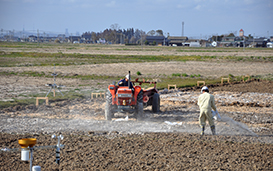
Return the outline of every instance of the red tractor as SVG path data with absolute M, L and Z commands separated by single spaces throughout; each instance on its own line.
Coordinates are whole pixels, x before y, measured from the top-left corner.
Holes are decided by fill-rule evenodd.
M 152 111 L 155 113 L 160 111 L 160 99 L 158 91 L 156 88 L 156 82 L 152 82 L 146 81 L 144 79 L 140 82 L 137 78 L 135 81 L 131 81 L 133 85 L 133 88 L 130 88 L 130 86 L 123 86 L 115 85 L 115 81 L 112 85 L 109 85 L 106 94 L 105 116 L 106 120 L 112 120 L 113 117 L 115 112 L 128 112 L 132 113 L 136 116 L 137 120 L 143 120 L 143 107 L 148 107 L 146 106 L 152 105 Z M 141 86 L 144 82 L 145 83 L 153 84 L 154 86 L 150 88 L 146 89 L 142 89 Z M 130 85 L 130 70 L 129 72 L 129 76 L 128 85 Z M 135 84 L 138 83 L 138 85 Z

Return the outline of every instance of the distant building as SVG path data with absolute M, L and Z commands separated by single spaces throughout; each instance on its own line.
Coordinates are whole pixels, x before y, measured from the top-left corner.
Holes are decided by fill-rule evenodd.
M 105 44 L 106 42 L 107 41 L 103 38 L 99 38 L 99 40 L 95 41 L 99 44 Z
M 48 36 L 47 37 L 43 37 L 42 41 L 43 39 L 43 42 L 53 42 L 57 39 L 61 40 L 60 39 L 56 37 L 52 37 Z
M 81 38 L 80 36 L 69 36 L 68 38 L 68 42 L 72 42 L 77 41 L 79 42 Z
M 200 41 L 196 42 L 191 42 L 189 43 L 189 47 L 200 47 L 201 46 L 199 42 Z
M 36 42 L 37 40 L 37 36 L 31 35 L 28 37 L 29 42 Z
M 65 40 L 65 34 L 60 34 L 56 37 L 62 42 Z
M 149 44 L 154 44 L 155 41 L 155 45 L 156 45 L 160 46 L 165 45 L 165 37 L 163 36 L 147 36 L 146 39 L 147 40 Z
M 200 47 L 201 46 L 199 41 L 201 40 L 199 39 L 189 39 L 185 42 L 181 44 L 184 46 L 195 47 Z
M 171 46 L 175 45 L 180 46 L 182 46 L 188 39 L 188 37 L 182 36 L 169 36 L 168 39 L 168 45 Z
M 270 37 L 270 42 L 273 42 L 273 36 Z
M 239 37 L 243 37 L 244 36 L 244 32 L 242 28 L 239 32 Z
M 246 47 L 250 46 L 257 47 L 267 47 L 267 44 L 270 40 L 266 38 L 260 37 L 262 38 L 249 39 L 245 41 L 245 45 Z M 239 45 L 242 47 L 242 44 Z
M 65 37 L 69 37 L 69 33 L 67 28 L 65 31 Z
M 92 35 L 90 34 L 82 34 L 81 38 L 80 43 L 92 43 Z
M 220 45 L 224 47 L 224 46 L 227 47 L 232 46 L 236 46 L 238 41 L 239 43 L 241 40 L 241 38 L 239 37 L 223 37 L 221 43 L 220 41 Z

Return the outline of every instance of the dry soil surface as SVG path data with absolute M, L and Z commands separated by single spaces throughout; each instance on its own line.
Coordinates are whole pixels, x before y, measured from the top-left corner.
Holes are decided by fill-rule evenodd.
M 188 88 L 168 91 L 164 90 L 160 92 L 161 100 L 160 112 L 152 114 L 150 106 L 144 109 L 145 121 L 136 121 L 131 114 L 117 113 L 112 121 L 105 121 L 104 116 L 105 99 L 90 99 L 90 96 L 85 99 L 77 99 L 70 101 L 60 101 L 50 102 L 50 106 L 42 105 L 38 107 L 34 105 L 12 107 L 0 110 L 0 143 L 1 153 L 0 170 L 29 170 L 29 163 L 20 160 L 20 151 L 8 152 L 3 150 L 19 148 L 18 142 L 19 138 L 38 138 L 36 147 L 41 146 L 56 145 L 56 139 L 51 139 L 52 134 L 58 135 L 62 134 L 65 138 L 60 142 L 66 146 L 61 151 L 61 161 L 59 166 L 55 162 L 55 149 L 35 149 L 33 165 L 40 165 L 43 170 L 273 170 L 273 106 L 272 102 L 273 90 L 273 83 L 265 81 L 252 81 L 242 83 L 219 85 L 208 85 L 211 92 L 215 97 L 217 107 L 222 119 L 215 121 L 217 136 L 212 136 L 208 125 L 204 136 L 200 136 L 200 128 L 198 122 L 199 109 L 196 104 L 201 87 Z M 164 74 L 169 75 L 176 73 L 201 74 L 203 78 L 212 77 L 219 77 L 231 74 L 235 76 L 242 75 L 264 75 L 273 73 L 272 63 L 246 62 L 209 62 L 192 61 L 188 62 L 164 62 L 121 64 L 109 64 L 56 67 L 56 72 L 60 75 L 100 75 L 123 76 L 130 70 L 134 77 L 137 71 L 141 71 L 142 75 L 157 79 Z M 1 100 L 10 100 L 15 97 L 20 99 L 24 94 L 39 93 L 45 93 L 50 89 L 44 85 L 53 82 L 52 78 L 23 77 L 18 76 L 1 76 L 0 84 Z M 272 56 L 271 51 L 255 51 L 245 52 L 241 51 L 221 52 L 179 52 L 175 49 L 171 51 L 130 51 L 126 52 L 114 49 L 94 50 L 88 50 L 84 47 L 76 51 L 65 49 L 41 49 L 34 52 L 49 52 L 103 54 L 160 55 L 195 55 L 218 56 Z M 79 88 L 80 85 L 89 85 L 81 88 L 101 90 L 105 90 L 109 82 L 99 80 L 95 81 L 74 79 L 63 79 L 59 77 L 55 80 L 57 85 L 65 85 L 62 91 Z M 0 71 L 18 72 L 31 71 L 44 72 L 50 75 L 54 71 L 54 67 L 1 67 Z M 4 52 L 26 51 L 26 49 L 11 49 L 3 48 Z M 31 47 L 28 51 L 32 51 Z
M 38 149 L 34 150 L 34 158 L 33 165 L 40 165 L 43 170 L 161 170 L 272 170 L 273 139 L 272 114 L 272 90 L 264 87 L 272 87 L 272 82 L 262 81 L 252 81 L 243 83 L 209 86 L 216 99 L 216 104 L 222 119 L 215 121 L 217 136 L 212 136 L 209 127 L 205 132 L 205 136 L 199 136 L 200 129 L 198 123 L 199 108 L 196 104 L 200 89 L 196 87 L 189 90 L 184 89 L 168 91 L 161 91 L 161 112 L 152 114 L 150 107 L 145 108 L 145 121 L 137 121 L 129 114 L 118 113 L 112 121 L 104 121 L 104 99 L 90 99 L 55 102 L 48 106 L 42 105 L 38 107 L 31 105 L 25 107 L 19 106 L 1 110 L 0 129 L 2 133 L 0 139 L 1 149 L 6 148 L 12 149 L 19 148 L 18 142 L 19 138 L 37 138 L 38 142 L 36 146 L 56 145 L 56 140 L 50 138 L 52 134 L 58 135 L 63 134 L 65 139 L 60 142 L 66 146 L 61 151 L 61 160 L 60 165 L 54 164 L 55 154 L 55 149 L 42 150 Z M 20 152 L 1 152 L 0 170 L 29 170 L 29 163 L 20 161 Z M 127 121 L 124 116 L 130 116 Z
M 41 48 L 38 47 L 34 48 L 24 48 L 26 47 L 18 48 L 14 48 L 0 47 L 0 51 L 9 52 L 29 52 L 52 53 L 60 53 L 58 52 L 74 54 L 72 53 L 87 54 L 94 54 L 117 55 L 167 55 L 190 56 L 232 56 L 237 57 L 245 56 L 252 57 L 250 56 L 259 57 L 265 57 L 272 56 L 272 51 L 268 49 L 260 50 L 262 49 L 249 49 L 245 50 L 241 48 L 235 49 L 225 49 L 219 50 L 214 48 L 208 49 L 205 51 L 200 50 L 192 51 L 192 49 L 185 48 L 181 47 L 151 47 L 147 46 L 141 47 L 130 47 L 122 45 L 116 45 L 104 46 L 106 45 L 98 46 L 88 46 L 82 45 L 70 47 L 62 47 L 58 45 L 56 47 L 52 46 L 49 48 L 45 47 Z
M 58 75 L 56 82 L 57 85 L 64 85 L 63 91 L 66 91 L 77 88 L 92 90 L 101 90 L 105 91 L 106 87 L 112 82 L 100 80 L 65 79 L 61 76 L 71 75 L 93 75 L 91 74 L 100 75 L 119 76 L 122 78 L 130 69 L 133 79 L 137 77 L 136 73 L 140 70 L 143 76 L 155 78 L 157 82 L 161 81 L 160 79 L 163 75 L 170 76 L 175 73 L 186 73 L 189 75 L 194 74 L 203 76 L 199 79 L 210 78 L 217 78 L 231 74 L 235 76 L 250 75 L 265 75 L 271 73 L 273 74 L 273 70 L 272 63 L 248 62 L 227 62 L 223 63 L 217 62 L 210 62 L 190 61 L 188 62 L 157 62 L 149 63 L 109 64 L 99 64 L 75 66 L 59 66 L 55 67 L 55 71 Z M 1 76 L 0 85 L 0 90 L 1 92 L 0 99 L 5 100 L 9 100 L 12 98 L 22 98 L 24 94 L 30 93 L 47 93 L 50 87 L 46 87 L 45 84 L 53 84 L 53 78 L 39 77 L 25 77 L 13 75 L 9 76 Z M 26 71 L 43 72 L 47 75 L 51 75 L 54 71 L 54 67 L 0 67 L 0 72 L 6 71 L 18 73 Z
M 58 75 L 62 76 L 71 75 L 90 75 L 94 74 L 99 75 L 118 76 L 122 76 L 126 75 L 128 71 L 131 71 L 132 75 L 136 77 L 137 71 L 140 71 L 142 75 L 151 77 L 156 78 L 159 76 L 165 75 L 170 76 L 174 73 L 187 73 L 188 75 L 195 74 L 199 74 L 205 77 L 215 77 L 217 78 L 231 74 L 235 76 L 250 75 L 262 75 L 270 73 L 273 73 L 273 66 L 272 62 L 219 62 L 212 62 L 192 61 L 180 62 L 174 61 L 176 62 L 157 62 L 135 63 L 125 63 L 103 64 L 78 65 L 64 66 L 56 66 L 55 71 Z M 37 67 L 4 67 L 0 68 L 0 71 L 19 72 L 27 71 L 42 72 L 46 73 L 46 74 L 54 72 L 54 67 L 48 67 L 50 66 L 43 67 L 41 66 Z
M 91 132 L 87 135 L 68 135 L 64 134 L 65 138 L 61 142 L 66 145 L 61 151 L 60 165 L 54 164 L 55 156 L 55 152 L 53 149 L 45 150 L 35 150 L 33 155 L 34 157 L 33 164 L 42 166 L 42 170 L 272 170 L 272 162 L 273 144 L 268 144 L 237 142 L 237 137 L 227 136 L 207 136 L 201 137 L 196 134 L 166 133 L 150 133 L 126 135 L 116 132 Z M 20 153 L 10 153 L 6 152 L 1 154 L 0 170 L 29 170 L 29 163 L 20 161 Z M 0 145 L 12 147 L 18 147 L 17 142 L 18 138 L 24 138 L 27 136 L 19 135 L 1 134 Z M 37 146 L 53 145 L 56 140 L 52 140 L 49 135 L 43 135 L 34 135 L 38 140 Z M 239 139 L 249 139 L 252 137 L 239 137 Z

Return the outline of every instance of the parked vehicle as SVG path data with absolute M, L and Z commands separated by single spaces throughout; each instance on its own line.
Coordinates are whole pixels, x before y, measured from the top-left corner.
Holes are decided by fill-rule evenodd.
M 273 48 L 273 42 L 268 42 L 267 44 L 267 48 Z

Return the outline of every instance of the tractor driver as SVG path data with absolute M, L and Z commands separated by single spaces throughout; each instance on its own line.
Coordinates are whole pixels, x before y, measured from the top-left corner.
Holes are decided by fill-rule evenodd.
M 128 81 L 130 76 L 128 75 L 130 74 L 126 75 L 124 79 L 120 80 L 118 83 L 119 86 L 128 86 Z M 133 89 L 133 85 L 131 81 L 130 80 L 130 84 L 129 88 L 132 89 Z

